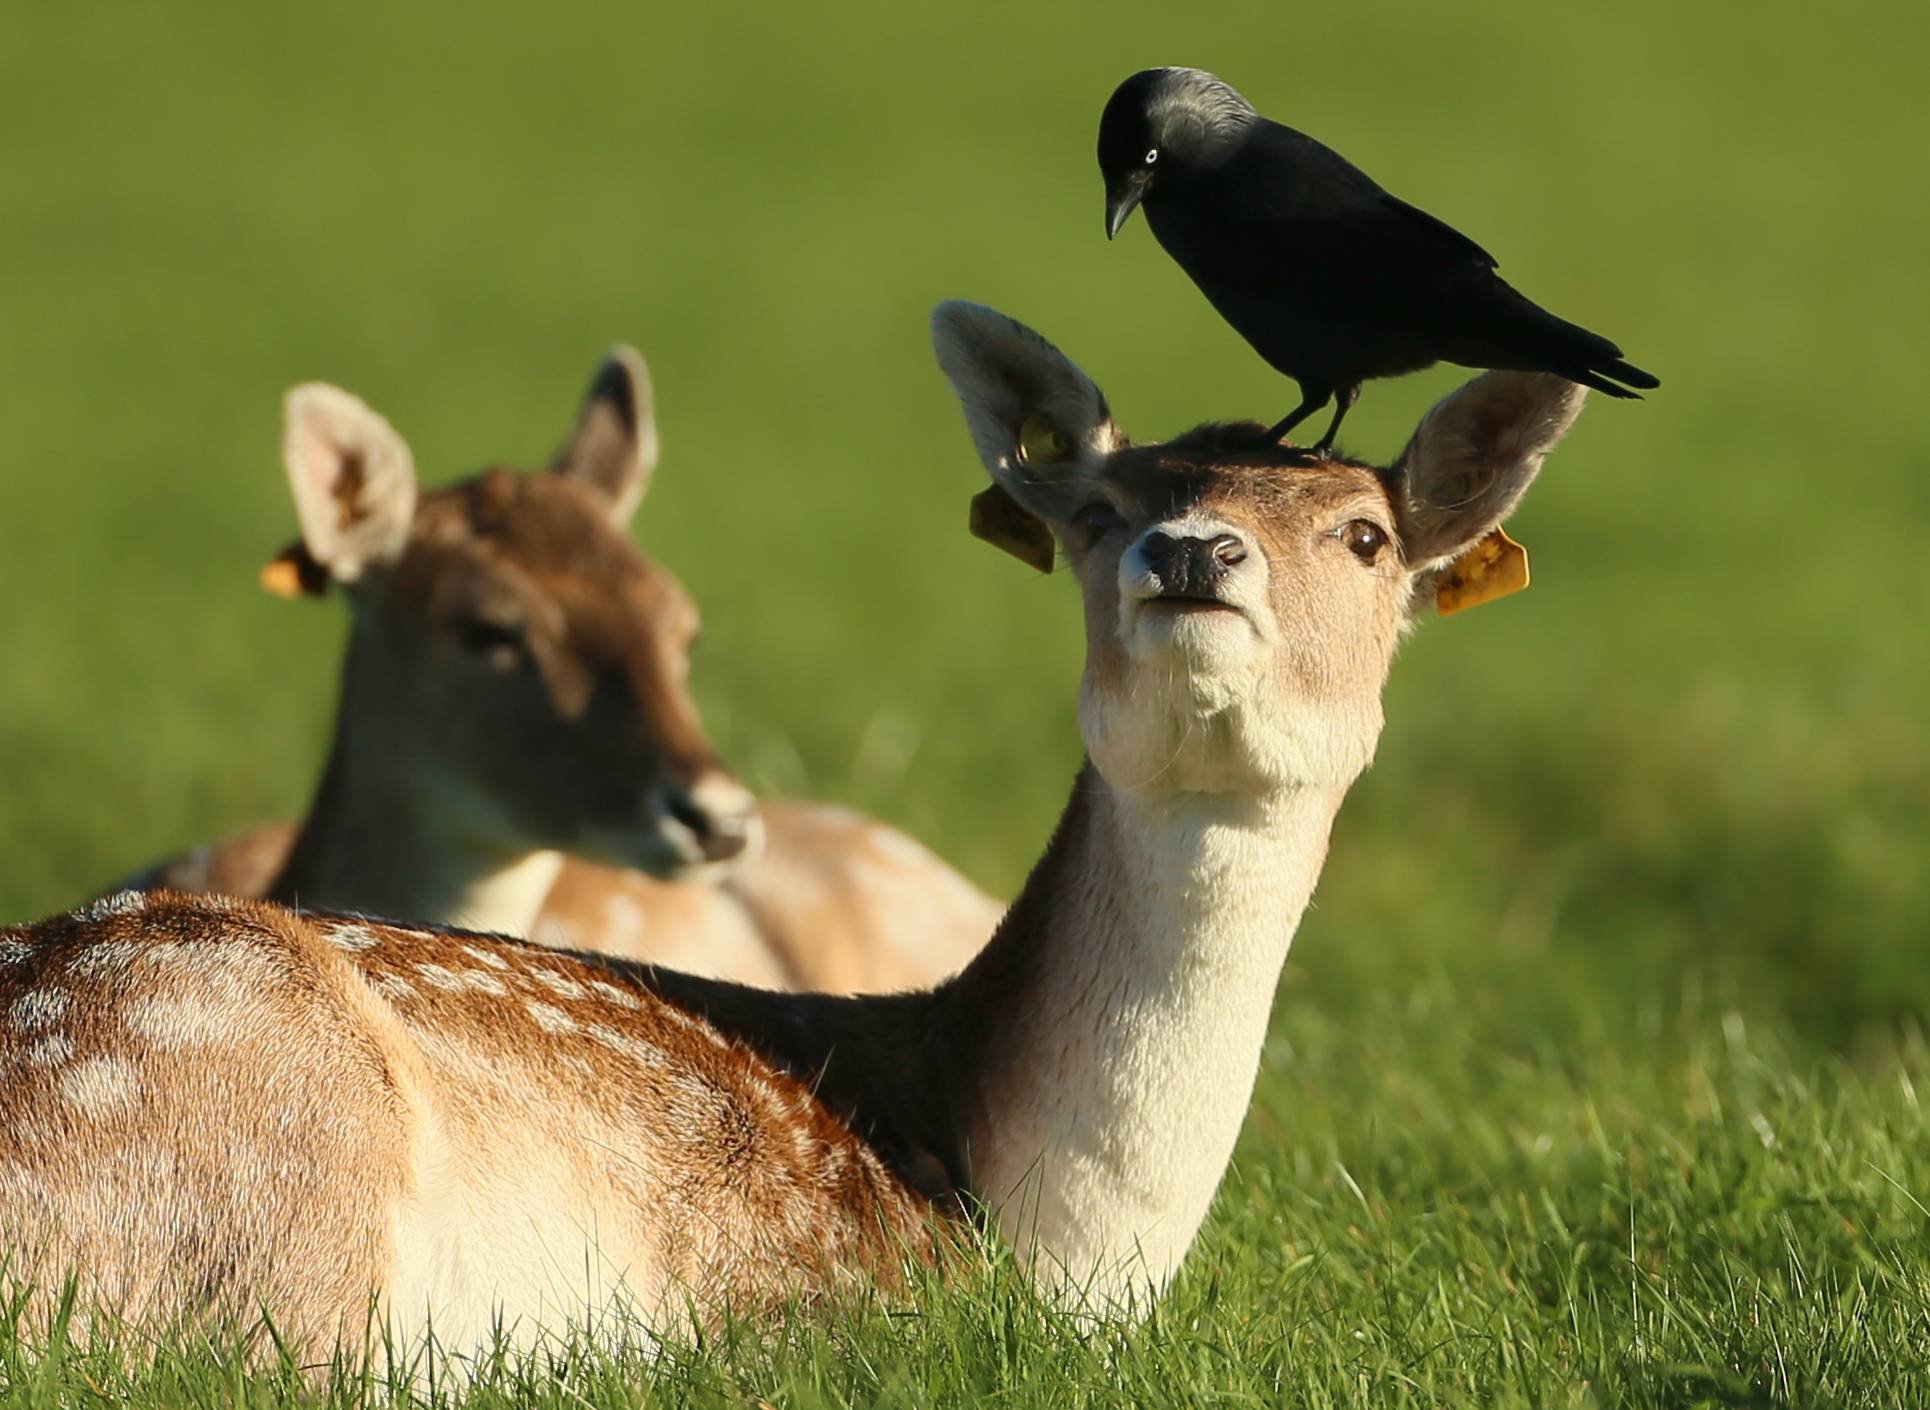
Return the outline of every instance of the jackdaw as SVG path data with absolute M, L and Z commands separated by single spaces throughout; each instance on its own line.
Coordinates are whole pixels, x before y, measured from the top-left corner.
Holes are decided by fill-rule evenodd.
M 1141 204 L 1156 238 L 1225 318 L 1272 366 L 1299 384 L 1302 402 L 1266 434 L 1275 441 L 1334 398 L 1338 409 L 1316 449 L 1329 449 L 1364 380 L 1413 372 L 1443 360 L 1471 367 L 1554 373 L 1615 397 L 1634 398 L 1660 380 L 1625 361 L 1615 343 L 1541 309 L 1495 274 L 1497 260 L 1451 226 L 1390 194 L 1336 152 L 1294 129 L 1262 118 L 1234 88 L 1202 70 L 1170 67 L 1145 70 L 1123 81 L 1106 104 L 1099 129 L 1098 160 L 1106 186 L 1106 231 L 1111 238 Z

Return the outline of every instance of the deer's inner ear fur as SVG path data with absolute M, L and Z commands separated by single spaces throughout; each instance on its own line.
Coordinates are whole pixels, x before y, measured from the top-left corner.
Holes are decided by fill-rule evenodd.
M 972 498 L 970 513 L 970 530 L 974 536 L 1012 555 L 1042 573 L 1051 574 L 1055 560 L 1055 539 L 1048 526 L 1021 506 L 1001 486 L 993 484 Z
M 1491 371 L 1469 381 L 1441 401 L 1425 415 L 1399 462 L 1397 508 L 1402 545 L 1410 566 L 1423 570 L 1441 566 L 1504 522 L 1580 413 L 1586 390 L 1553 374 Z
M 284 460 L 306 550 L 334 581 L 353 584 L 370 568 L 387 566 L 400 556 L 408 538 L 416 501 L 416 480 L 410 449 L 385 419 L 353 395 L 326 383 L 308 383 L 293 388 L 284 399 Z
M 1078 497 L 1111 454 L 1126 443 L 1099 389 L 1074 363 L 1036 332 L 992 309 L 955 301 L 938 306 L 931 321 L 936 357 L 959 399 L 971 435 L 985 469 L 1023 511 L 1046 524 L 1061 522 L 1077 507 Z
M 611 519 L 621 527 L 627 526 L 649 487 L 660 454 L 652 386 L 645 361 L 635 349 L 620 344 L 612 349 L 592 379 L 570 438 L 552 460 L 552 469 L 591 487 L 608 502 Z

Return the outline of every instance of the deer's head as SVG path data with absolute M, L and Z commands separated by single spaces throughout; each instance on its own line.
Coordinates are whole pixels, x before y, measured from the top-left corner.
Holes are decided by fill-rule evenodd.
M 1113 787 L 1160 792 L 1268 791 L 1303 784 L 1347 784 L 1370 762 L 1382 722 L 1380 693 L 1401 631 L 1430 598 L 1435 575 L 1503 522 L 1578 414 L 1585 392 L 1558 376 L 1492 372 L 1468 382 L 1425 415 L 1400 459 L 1387 470 L 1262 442 L 1258 424 L 1206 425 L 1166 442 L 1133 446 L 1115 422 L 1097 385 L 1033 330 L 983 306 L 947 302 L 933 314 L 935 347 L 995 488 L 977 505 L 980 534 L 1047 568 L 1056 542 L 1083 588 L 1088 648 L 1079 719 L 1090 758 Z
M 597 370 L 572 434 L 546 471 L 494 469 L 419 497 L 410 449 L 385 419 L 348 393 L 327 384 L 298 385 L 285 398 L 285 458 L 303 537 L 264 576 L 270 583 L 317 593 L 332 584 L 345 590 L 354 618 L 342 709 L 353 766 L 391 770 L 407 783 L 384 791 L 440 813 L 473 841 L 505 851 L 556 848 L 666 876 L 739 859 L 756 838 L 755 800 L 713 753 L 685 683 L 698 612 L 674 575 L 636 550 L 627 530 L 657 463 L 657 442 L 647 370 L 635 351 L 618 347 Z

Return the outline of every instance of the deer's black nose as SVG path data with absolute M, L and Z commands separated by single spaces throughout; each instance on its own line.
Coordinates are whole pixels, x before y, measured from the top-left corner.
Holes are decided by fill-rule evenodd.
M 1159 596 L 1217 598 L 1219 585 L 1230 570 L 1248 557 L 1247 545 L 1236 535 L 1224 532 L 1207 538 L 1170 534 L 1159 529 L 1145 534 L 1140 543 L 1140 552 L 1148 571 L 1159 580 Z
M 663 807 L 670 817 L 687 829 L 704 861 L 719 862 L 732 860 L 747 851 L 756 835 L 757 819 L 754 797 L 734 780 L 721 776 L 708 776 L 689 789 L 672 787 L 663 793 Z
M 1221 534 L 1207 541 L 1207 550 L 1214 562 L 1223 567 L 1233 567 L 1245 560 L 1247 553 L 1246 547 L 1239 538 L 1231 534 Z

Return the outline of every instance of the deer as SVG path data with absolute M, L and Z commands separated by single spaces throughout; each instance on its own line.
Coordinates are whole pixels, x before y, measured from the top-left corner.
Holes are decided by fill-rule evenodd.
M 636 549 L 628 530 L 654 476 L 660 445 L 649 369 L 634 348 L 616 347 L 596 370 L 570 435 L 547 471 L 490 470 L 426 494 L 418 488 L 411 449 L 385 418 L 352 394 L 322 382 L 298 385 L 285 396 L 283 455 L 301 535 L 263 570 L 264 585 L 286 596 L 343 595 L 353 618 L 329 757 L 303 822 L 267 824 L 152 865 L 129 885 L 209 892 L 517 935 L 774 988 L 845 992 L 919 987 L 956 971 L 988 939 L 1003 908 L 917 841 L 875 820 L 827 803 L 789 800 L 759 806 L 707 741 L 686 681 L 699 612 L 674 574 Z
M 933 343 L 991 481 L 973 514 L 981 535 L 1037 565 L 1050 545 L 1077 579 L 1087 632 L 1078 716 L 1083 748 L 1059 825 L 989 943 L 958 975 L 918 992 L 859 995 L 782 993 L 483 935 L 314 914 L 229 898 L 131 893 L 0 934 L 0 1048 L 10 1099 L 0 1111 L 0 1228 L 19 1271 L 79 1270 L 81 1293 L 145 1324 L 269 1307 L 282 1336 L 315 1345 L 361 1332 L 373 1298 L 395 1332 L 461 1347 L 500 1334 L 531 1340 L 621 1310 L 665 1337 L 688 1333 L 687 1316 L 774 1309 L 853 1287 L 902 1287 L 922 1264 L 951 1277 L 981 1228 L 1048 1297 L 1093 1314 L 1141 1316 L 1173 1277 L 1209 1210 L 1252 1096 L 1278 975 L 1321 871 L 1341 800 L 1374 756 L 1396 643 L 1476 547 L 1491 540 L 1578 416 L 1585 392 L 1554 375 L 1489 371 L 1429 409 L 1391 468 L 1264 441 L 1258 423 L 1207 424 L 1163 442 L 1130 443 L 1095 382 L 1041 335 L 989 307 L 947 302 L 933 313 Z

